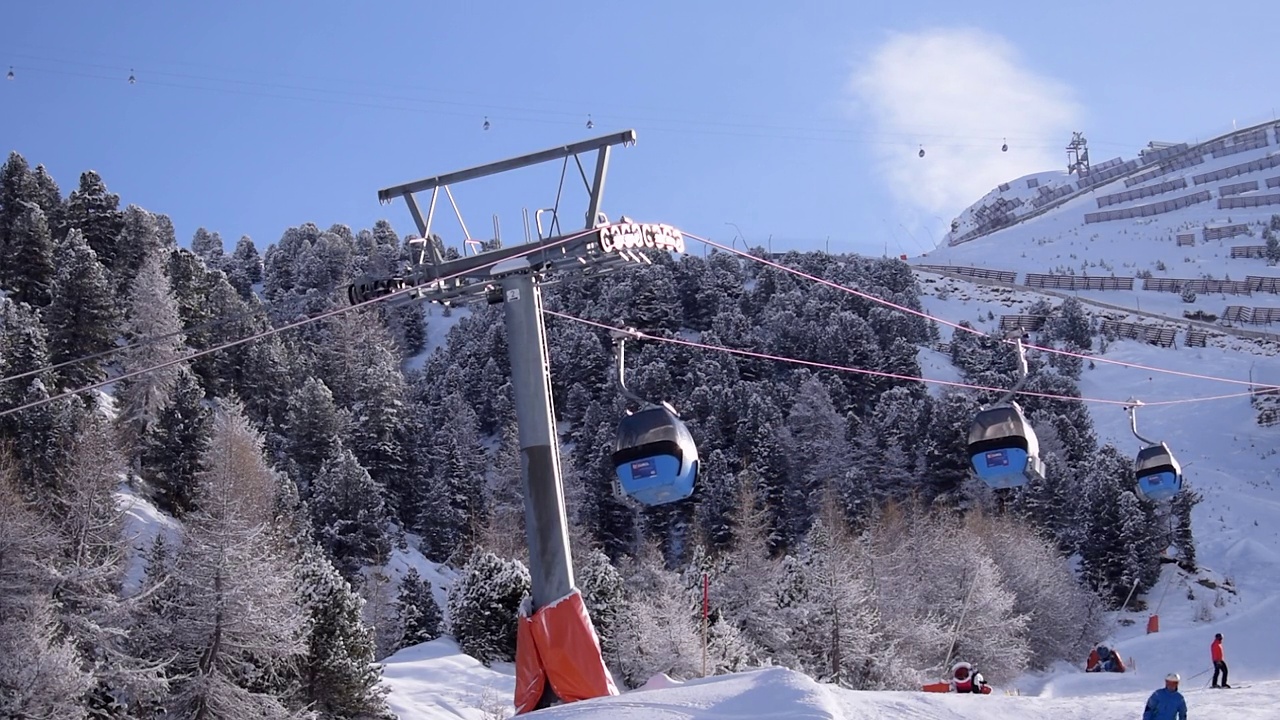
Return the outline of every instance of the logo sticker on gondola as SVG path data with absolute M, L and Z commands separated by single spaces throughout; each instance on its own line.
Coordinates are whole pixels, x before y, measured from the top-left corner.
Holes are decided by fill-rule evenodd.
M 1003 450 L 986 452 L 985 457 L 986 467 L 1008 466 L 1009 464 L 1007 453 Z
M 654 461 L 649 459 L 631 461 L 630 466 L 632 479 L 643 479 L 656 476 L 658 472 Z
M 599 234 L 601 247 L 605 252 L 614 252 L 630 248 L 655 248 L 682 253 L 686 251 L 683 233 L 674 227 L 662 224 L 622 223 L 600 228 Z

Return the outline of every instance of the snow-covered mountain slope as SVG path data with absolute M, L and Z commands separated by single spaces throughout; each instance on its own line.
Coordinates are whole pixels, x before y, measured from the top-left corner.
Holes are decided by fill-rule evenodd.
M 1219 208 L 1219 201 L 1280 194 L 1280 137 L 1270 124 L 1165 155 L 1185 165 L 1154 177 L 1152 162 L 1095 164 L 1095 172 L 1116 168 L 1114 178 L 1080 192 L 1076 176 L 1053 170 L 1012 181 L 966 210 L 953 240 L 974 230 L 979 208 L 1001 198 L 1030 207 L 1042 188 L 1073 187 L 1008 227 L 943 246 L 909 262 L 916 266 L 965 266 L 1013 273 L 1013 281 L 967 278 L 920 268 L 924 310 L 950 322 L 967 321 L 981 331 L 998 333 L 1001 316 L 1024 314 L 1039 299 L 1057 307 L 1067 297 L 1078 297 L 1094 317 L 1174 330 L 1171 348 L 1129 338 L 1094 344 L 1095 363 L 1086 363 L 1079 387 L 1085 398 L 1122 401 L 1134 396 L 1149 405 L 1138 412 L 1142 435 L 1167 442 L 1182 463 L 1188 483 L 1205 498 L 1192 511 L 1200 571 L 1191 577 L 1169 562 L 1152 591 L 1135 599 L 1147 609 L 1112 613 L 1109 636 L 1095 639 L 1117 648 L 1132 667 L 1124 674 L 1084 674 L 1084 659 L 1020 677 L 987 697 L 843 691 L 778 668 L 683 682 L 656 682 L 641 690 L 538 712 L 536 717 L 683 718 L 796 717 L 886 718 L 1100 719 L 1136 717 L 1168 671 L 1180 672 L 1192 717 L 1271 718 L 1280 699 L 1280 653 L 1275 652 L 1274 618 L 1280 596 L 1280 425 L 1263 426 L 1247 394 L 1251 384 L 1280 385 L 1280 339 L 1266 323 L 1221 320 L 1227 307 L 1280 308 L 1280 283 L 1251 283 L 1247 295 L 1224 292 L 1221 286 L 1191 294 L 1143 288 L 1145 277 L 1179 280 L 1280 278 L 1280 270 L 1260 257 L 1232 257 L 1232 247 L 1263 245 L 1262 230 L 1280 205 Z M 400 652 L 387 661 L 387 676 L 402 718 L 482 718 L 510 714 L 511 668 L 486 669 L 458 655 L 446 639 Z M 1140 446 L 1120 405 L 1089 402 L 1099 440 L 1135 454 Z M 1132 290 L 1027 287 L 1027 273 L 1134 278 Z M 1207 190 L 1205 201 L 1146 217 L 1085 222 L 1087 214 L 1142 206 Z M 1209 690 L 1209 645 L 1215 632 L 1223 632 L 1233 691 Z M 922 347 L 918 359 L 927 378 L 954 382 L 962 379 L 943 350 Z M 1110 364 L 1102 359 L 1238 381 L 1240 385 Z M 1190 328 L 1205 334 L 1203 347 L 1187 345 Z M 1193 322 L 1183 314 L 1197 311 L 1215 317 Z M 1158 616 L 1158 632 L 1147 633 L 1149 616 Z M 1243 224 L 1234 237 L 1216 228 Z M 492 703 L 494 691 L 503 695 L 502 711 Z M 953 329 L 943 325 L 942 342 L 949 342 Z

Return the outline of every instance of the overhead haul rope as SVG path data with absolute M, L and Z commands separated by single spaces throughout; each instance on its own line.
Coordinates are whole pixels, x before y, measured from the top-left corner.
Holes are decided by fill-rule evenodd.
M 287 330 L 303 326 L 356 309 L 368 307 L 417 290 L 421 286 L 413 286 L 355 304 L 343 306 L 278 327 L 273 328 L 168 361 L 130 372 L 64 392 L 58 395 L 0 411 L 0 417 L 37 407 L 105 386 L 116 382 L 159 370 L 249 342 L 271 336 Z M 589 229 L 560 239 L 551 243 L 543 244 L 512 256 L 481 265 L 482 267 L 544 251 L 592 233 L 597 229 Z M 472 272 L 479 268 L 474 268 L 433 280 L 432 283 L 453 279 Z
M 135 64 L 127 66 L 129 75 L 147 76 L 138 82 L 150 86 L 264 97 L 283 100 L 303 101 L 471 118 L 485 111 L 496 119 L 552 124 L 580 123 L 581 112 L 485 103 L 482 99 L 471 101 L 442 99 L 438 90 L 429 90 L 430 96 L 413 96 L 364 90 L 379 86 L 419 93 L 427 89 L 378 83 L 348 83 L 361 89 L 349 90 L 264 81 L 258 72 L 253 80 L 156 70 Z M 615 117 L 628 117 L 641 121 L 655 130 L 739 137 L 806 140 L 825 142 L 855 142 L 899 146 L 922 140 L 934 147 L 990 148 L 1003 138 L 1021 147 L 1058 148 L 1060 143 L 1045 137 L 943 133 L 943 126 L 924 126 L 897 132 L 851 128 L 832 117 L 800 124 L 781 124 L 773 117 L 762 123 L 700 119 L 696 120 L 648 117 L 624 109 L 615 111 Z M 120 83 L 126 72 L 126 66 L 59 59 L 14 52 L 13 57 L 25 58 L 40 63 L 11 65 L 18 71 L 28 71 Z M 1136 144 L 1094 139 L 1091 144 L 1131 148 Z M 453 110 L 410 107 L 380 101 L 460 108 Z M 253 90 L 212 86 L 196 83 L 222 83 L 263 89 Z M 301 97 L 278 92 L 327 94 L 334 97 Z M 71 70 L 52 67 L 47 63 L 93 69 Z M 749 133 L 737 132 L 734 128 L 762 131 Z M 597 118 L 608 119 L 611 115 L 595 112 Z M 315 80 L 330 85 L 339 85 L 331 80 Z M 512 114 L 495 116 L 493 110 Z M 156 75 L 174 80 L 155 80 Z M 105 75 L 97 71 L 109 71 L 117 74 Z M 818 136 L 781 133 L 810 133 Z M 177 64 L 206 67 L 188 63 Z
M 842 372 L 900 380 L 926 383 L 975 390 L 1006 393 L 1009 389 L 886 372 L 864 368 L 845 366 L 775 355 L 682 339 L 657 336 L 630 329 L 621 328 L 551 310 L 544 309 L 542 313 L 614 332 L 623 332 L 633 337 L 706 350 L 724 352 L 745 357 L 795 364 Z M 1070 396 L 1019 389 L 1016 394 L 1059 400 L 1076 401 L 1116 405 L 1131 405 L 1133 401 Z M 1246 396 L 1252 393 L 1235 393 L 1226 395 L 1197 397 L 1162 401 L 1144 402 L 1144 405 L 1169 405 L 1208 401 Z
M 684 233 L 688 238 L 725 251 L 748 258 L 766 265 L 894 309 L 945 325 L 952 328 L 984 337 L 990 337 L 987 333 L 878 297 L 767 259 L 759 257 L 748 252 L 688 233 Z M 1093 361 L 1148 371 L 1176 375 L 1190 378 L 1280 390 L 1280 387 L 1258 385 L 1249 381 L 1233 379 L 1162 368 L 1078 353 L 1062 349 L 1025 344 L 1026 348 Z
M 68 366 L 93 360 L 157 343 L 169 339 L 216 327 L 233 321 L 247 319 L 272 311 L 300 304 L 310 298 L 299 297 L 267 305 L 224 317 L 214 318 L 177 331 L 153 336 L 145 336 L 127 345 L 119 346 L 81 357 L 74 358 L 63 362 L 1 378 L 0 383 L 4 383 L 50 372 L 54 372 Z

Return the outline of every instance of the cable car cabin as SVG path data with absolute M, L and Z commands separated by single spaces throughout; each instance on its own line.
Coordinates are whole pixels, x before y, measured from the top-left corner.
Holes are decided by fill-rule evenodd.
M 968 438 L 968 451 L 973 468 L 980 479 L 990 487 L 1000 489 L 1022 486 L 1030 479 L 1044 479 L 1044 463 L 1039 457 L 1038 439 L 1016 402 L 1009 405 L 999 406 L 979 412 L 971 426 Z
M 1165 443 L 1140 449 L 1135 462 L 1135 471 L 1137 487 L 1140 494 L 1153 501 L 1161 501 L 1170 499 L 1182 489 L 1183 479 L 1180 466 Z
M 617 432 L 615 451 L 611 456 L 622 491 L 643 504 L 651 506 L 673 502 L 687 498 L 692 494 L 698 470 L 699 459 L 693 439 L 684 423 L 664 406 L 649 406 L 620 420 Z

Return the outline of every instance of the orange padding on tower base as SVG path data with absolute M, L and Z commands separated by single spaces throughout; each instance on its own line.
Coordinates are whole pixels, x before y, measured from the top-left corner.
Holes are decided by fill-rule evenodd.
M 530 711 L 535 708 L 544 688 L 544 682 L 549 682 L 555 695 L 566 703 L 585 699 L 619 694 L 608 669 L 603 662 L 599 642 L 579 591 L 575 589 L 568 596 L 537 610 L 530 618 L 522 613 L 518 620 L 515 706 L 518 714 Z
M 1159 615 L 1151 615 L 1148 620 L 1147 627 L 1147 633 L 1150 634 L 1159 632 Z
M 546 682 L 546 675 L 543 669 L 534 642 L 532 624 L 521 614 L 518 619 L 516 669 L 516 676 L 514 702 L 517 714 L 521 714 L 534 710 L 543 694 Z

